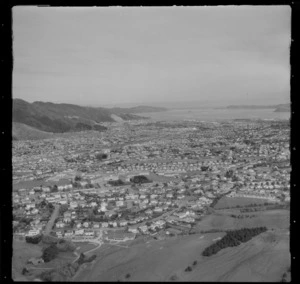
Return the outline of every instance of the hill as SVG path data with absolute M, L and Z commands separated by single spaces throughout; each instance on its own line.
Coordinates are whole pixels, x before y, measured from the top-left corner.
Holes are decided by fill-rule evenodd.
M 248 228 L 260 226 L 267 226 L 269 230 L 236 247 L 227 248 L 210 257 L 203 257 L 202 253 L 205 248 L 215 242 L 217 238 L 225 236 L 225 232 L 209 233 L 199 233 L 186 236 L 174 237 L 163 240 L 148 239 L 148 241 L 137 240 L 129 244 L 123 244 L 119 246 L 105 244 L 97 251 L 92 251 L 98 255 L 94 264 L 90 265 L 76 275 L 74 281 L 111 281 L 156 281 L 163 282 L 173 280 L 185 282 L 196 281 L 232 282 L 237 281 L 241 282 L 245 280 L 263 282 L 270 282 L 280 281 L 282 274 L 290 264 L 289 239 L 289 210 L 275 210 L 262 212 L 252 219 L 247 218 L 241 219 L 232 218 L 228 215 L 219 215 L 215 214 L 206 216 L 200 221 L 199 226 L 200 230 L 219 229 L 223 230 L 241 228 Z M 185 270 L 188 266 L 192 266 L 192 271 Z M 192 264 L 196 261 L 196 265 Z
M 126 114 L 142 113 L 157 112 L 167 111 L 169 109 L 161 107 L 143 106 L 139 106 L 135 107 L 127 108 L 123 108 L 117 107 L 109 109 L 115 114 L 121 113 Z
M 230 109 L 275 109 L 275 112 L 277 108 L 288 108 L 289 110 L 289 104 L 280 104 L 278 105 L 230 105 L 225 108 Z
M 40 101 L 29 103 L 20 99 L 13 99 L 13 122 L 21 123 L 39 130 L 46 132 L 60 133 L 72 131 L 78 131 L 91 130 L 104 131 L 108 129 L 100 123 L 107 122 L 115 122 L 112 116 L 114 114 L 120 117 L 124 120 L 131 120 L 146 119 L 146 118 L 130 113 L 132 112 L 136 112 L 136 108 L 128 109 L 120 109 L 116 110 L 112 109 L 102 108 L 85 107 L 71 104 L 59 104 L 48 102 L 40 102 Z
M 12 128 L 12 134 L 13 140 L 29 140 L 44 139 L 51 138 L 53 135 L 53 133 L 49 132 L 45 132 L 32 127 L 22 123 L 14 122 L 13 121 Z
M 290 105 L 288 104 L 284 105 L 280 105 L 273 111 L 276 112 L 290 112 Z

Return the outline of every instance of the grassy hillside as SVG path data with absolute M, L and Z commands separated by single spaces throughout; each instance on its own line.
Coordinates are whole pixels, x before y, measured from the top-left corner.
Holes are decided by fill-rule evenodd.
M 111 116 L 115 114 L 125 120 L 133 120 L 146 119 L 144 117 L 133 114 L 144 110 L 153 109 L 150 107 L 140 107 L 127 109 L 119 108 L 114 109 L 100 108 L 86 107 L 70 104 L 58 104 L 47 102 L 39 102 L 29 103 L 20 99 L 13 99 L 13 122 L 16 122 L 24 124 L 45 132 L 62 133 L 72 131 L 80 131 L 89 130 L 104 131 L 108 129 L 100 124 L 103 122 L 112 122 L 117 121 Z
M 79 106 L 68 104 L 59 104 L 40 102 L 29 103 L 23 100 L 17 99 L 13 99 L 13 122 L 19 122 L 35 128 L 42 131 L 60 133 L 71 131 L 91 130 L 92 129 L 100 131 L 106 130 L 106 127 L 99 125 L 100 122 L 110 122 L 115 121 L 110 117 L 110 112 L 104 109 L 99 109 Z
M 233 248 L 227 248 L 210 257 L 202 257 L 202 251 L 219 237 L 224 236 L 224 232 L 216 233 L 198 234 L 173 238 L 166 240 L 149 240 L 148 242 L 134 243 L 127 248 L 123 247 L 104 245 L 96 252 L 98 256 L 94 264 L 88 266 L 75 276 L 75 281 L 182 281 L 246 281 L 280 281 L 282 274 L 290 264 L 289 242 L 288 227 L 289 223 L 287 210 L 265 211 L 255 218 L 239 220 L 233 219 L 225 221 L 230 216 L 223 216 L 210 215 L 198 224 L 203 229 L 248 227 L 265 225 L 271 229 L 247 242 Z M 192 271 L 184 271 L 188 266 L 192 267 Z
M 284 105 L 280 105 L 276 108 L 274 112 L 290 112 L 290 105 L 288 104 Z
M 30 140 L 53 138 L 53 133 L 47 132 L 42 131 L 22 123 L 14 122 L 13 121 L 12 128 L 12 135 L 14 140 Z

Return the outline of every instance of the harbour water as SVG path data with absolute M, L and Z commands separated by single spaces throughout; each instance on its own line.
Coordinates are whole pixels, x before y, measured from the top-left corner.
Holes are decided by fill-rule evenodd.
M 153 120 L 158 121 L 180 121 L 187 120 L 210 121 L 217 121 L 237 119 L 256 119 L 279 120 L 288 120 L 290 117 L 290 112 L 274 112 L 274 109 L 224 109 L 208 108 L 206 109 L 172 109 L 162 112 L 143 113 L 141 115 L 149 117 Z

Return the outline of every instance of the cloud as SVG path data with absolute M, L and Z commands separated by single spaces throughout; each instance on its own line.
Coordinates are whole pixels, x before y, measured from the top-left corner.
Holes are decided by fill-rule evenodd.
M 230 6 L 232 7 L 132 8 L 92 8 L 87 9 L 59 8 L 40 8 L 18 7 L 13 9 L 14 59 L 14 87 L 16 96 L 29 100 L 37 99 L 49 101 L 51 99 L 82 103 L 82 92 L 89 103 L 104 103 L 131 102 L 151 99 L 155 101 L 173 99 L 204 100 L 210 97 L 224 99 L 243 98 L 243 94 L 248 92 L 252 94 L 254 100 L 263 96 L 269 101 L 269 94 L 282 90 L 282 99 L 286 98 L 289 91 L 289 83 L 290 69 L 289 64 L 290 20 L 291 14 L 289 6 Z M 280 101 L 280 94 L 275 96 Z

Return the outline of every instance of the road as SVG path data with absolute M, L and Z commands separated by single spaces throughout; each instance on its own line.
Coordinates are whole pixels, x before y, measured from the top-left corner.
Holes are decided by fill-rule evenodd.
M 99 248 L 103 244 L 102 240 L 103 234 L 102 230 L 100 230 L 98 238 L 93 240 L 88 240 L 89 243 L 99 244 L 97 246 L 93 248 L 88 251 L 84 252 L 85 255 Z M 76 256 L 76 257 L 73 261 L 73 263 L 77 261 L 77 260 L 80 256 L 80 254 L 76 251 L 80 249 L 80 247 L 76 247 L 78 248 L 74 251 L 74 253 Z
M 55 205 L 55 208 L 47 225 L 45 231 L 45 235 L 49 235 L 54 225 L 55 219 L 58 217 L 59 213 L 60 205 L 56 204 L 58 205 Z

